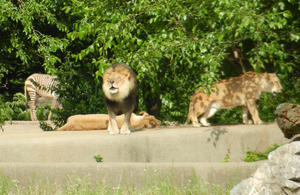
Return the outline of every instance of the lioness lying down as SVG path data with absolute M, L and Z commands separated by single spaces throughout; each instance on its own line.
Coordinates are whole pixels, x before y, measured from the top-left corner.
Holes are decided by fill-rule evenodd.
M 71 116 L 67 119 L 67 123 L 63 126 L 57 129 L 58 130 L 64 131 L 69 130 L 103 130 L 108 128 L 109 118 L 110 117 L 106 114 L 88 114 L 84 115 L 75 115 Z M 161 122 L 158 120 L 153 116 L 145 112 L 140 112 L 141 115 L 137 115 L 133 113 L 132 114 L 130 121 L 133 127 L 133 128 L 137 129 L 144 128 L 153 128 L 159 126 Z M 116 117 L 118 127 L 120 128 L 122 126 L 124 119 L 124 114 Z

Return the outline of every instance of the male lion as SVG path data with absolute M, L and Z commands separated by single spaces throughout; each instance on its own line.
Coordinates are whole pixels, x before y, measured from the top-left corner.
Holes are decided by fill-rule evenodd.
M 223 80 L 213 85 L 214 90 L 212 90 L 210 95 L 203 93 L 201 87 L 192 95 L 189 107 L 189 111 L 187 119 L 185 123 L 186 124 L 190 121 L 192 121 L 193 126 L 200 126 L 197 119 L 201 114 L 200 123 L 204 126 L 211 126 L 207 121 L 207 119 L 213 116 L 218 109 L 223 109 L 232 108 L 238 106 L 242 106 L 243 110 L 243 114 L 242 116 L 244 124 L 251 124 L 252 120 L 248 120 L 248 110 L 252 116 L 253 122 L 255 124 L 261 124 L 262 122 L 259 117 L 259 116 L 256 104 L 256 100 L 259 99 L 261 92 L 268 92 L 277 93 L 281 92 L 282 87 L 278 78 L 275 73 L 264 73 L 258 74 L 254 72 L 248 72 L 246 74 L 228 79 Z
M 122 64 L 115 64 L 110 67 L 106 69 L 103 75 L 103 84 L 102 86 L 105 98 L 105 103 L 108 111 L 109 119 L 108 130 L 110 134 L 130 134 L 131 125 L 130 122 L 130 118 L 132 113 L 137 106 L 137 85 L 138 87 L 136 75 L 132 69 L 128 65 Z M 116 115 L 125 114 L 124 122 L 119 131 L 117 124 Z

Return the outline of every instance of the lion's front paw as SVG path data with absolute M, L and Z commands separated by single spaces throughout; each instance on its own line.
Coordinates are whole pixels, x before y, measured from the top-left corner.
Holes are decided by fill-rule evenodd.
M 114 135 L 119 134 L 119 129 L 117 128 L 113 128 L 110 126 L 109 125 L 108 131 L 110 135 Z
M 242 122 L 246 125 L 252 125 L 253 123 L 254 122 L 250 119 L 247 120 Z
M 109 129 L 107 129 L 110 135 L 114 135 L 119 134 L 119 127 L 118 129 L 117 125 L 111 125 L 111 123 L 109 123 L 108 128 Z M 112 124 L 114 124 L 113 122 Z
M 253 125 L 253 121 L 249 119 L 247 124 L 251 125 L 252 123 Z
M 113 131 L 108 131 L 110 135 L 115 135 L 119 134 L 119 132 Z
M 207 127 L 211 126 L 212 125 L 205 120 L 207 119 L 200 119 L 200 122 L 202 126 Z
M 201 127 L 201 125 L 200 124 L 197 124 L 193 125 L 193 127 Z
M 256 125 L 260 125 L 265 123 L 264 122 L 260 120 L 253 123 Z
M 120 132 L 120 134 L 127 135 L 131 133 L 131 128 L 129 127 L 125 124 L 121 127 Z
M 125 131 L 121 131 L 120 134 L 124 135 L 128 135 L 132 132 L 129 130 Z
M 212 125 L 209 123 L 205 123 L 201 125 L 204 127 L 210 127 Z

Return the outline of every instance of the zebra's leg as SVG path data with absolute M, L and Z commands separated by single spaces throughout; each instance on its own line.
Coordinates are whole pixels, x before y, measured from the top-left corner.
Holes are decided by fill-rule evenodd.
M 48 116 L 48 120 L 50 120 L 52 116 L 52 111 L 56 106 L 56 100 L 52 100 L 52 105 L 51 103 L 50 111 Z
M 50 120 L 52 116 L 52 108 L 51 108 L 48 116 L 48 120 Z
M 36 113 L 36 92 L 32 91 L 28 91 L 28 92 L 30 99 L 29 103 L 30 111 L 31 119 L 32 121 L 36 121 L 37 120 Z

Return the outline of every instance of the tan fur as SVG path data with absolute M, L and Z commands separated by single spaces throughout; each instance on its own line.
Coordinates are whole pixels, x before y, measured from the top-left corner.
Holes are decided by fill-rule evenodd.
M 119 68 L 119 67 L 115 69 L 114 70 L 110 68 L 106 70 L 103 76 L 103 90 L 105 95 L 108 99 L 113 100 L 119 102 L 123 101 L 124 98 L 126 98 L 135 86 L 134 79 L 128 79 L 130 76 L 130 72 L 125 69 Z M 114 87 L 119 91 L 115 94 L 111 93 L 110 89 L 112 86 Z M 110 82 L 113 81 L 113 83 Z
M 207 119 L 213 116 L 218 109 L 223 109 L 232 108 L 238 106 L 243 106 L 243 123 L 251 125 L 252 121 L 248 119 L 248 110 L 252 117 L 254 124 L 261 124 L 262 122 L 259 117 L 256 102 L 262 92 L 266 92 L 277 93 L 281 92 L 282 87 L 278 78 L 276 74 L 270 73 L 264 73 L 258 74 L 253 72 L 249 72 L 241 76 L 223 80 L 215 84 L 211 90 L 211 94 L 209 95 L 203 92 L 202 88 L 198 89 L 191 98 L 189 109 L 188 117 L 185 124 L 186 124 L 190 121 L 192 121 L 193 126 L 200 126 L 197 118 L 201 116 L 200 122 L 203 126 L 207 126 L 211 125 L 207 121 Z
M 103 84 L 102 86 L 105 98 L 105 103 L 108 111 L 109 119 L 108 127 L 107 128 L 110 134 L 130 134 L 131 127 L 130 120 L 131 114 L 137 106 L 137 80 L 136 75 L 133 71 L 128 65 L 122 64 L 114 64 L 105 71 L 103 75 Z M 120 128 L 117 123 L 116 116 L 121 114 L 125 114 L 124 118 L 124 122 Z
M 62 131 L 71 130 L 99 130 L 108 129 L 109 117 L 107 114 L 87 114 L 85 115 L 74 115 L 69 117 L 66 124 L 58 129 L 58 130 Z M 148 128 L 154 128 L 161 125 L 160 124 L 161 122 L 151 115 L 149 115 L 145 112 L 141 112 L 142 115 L 137 115 L 133 113 L 130 120 L 132 125 L 135 129 Z M 122 125 L 124 120 L 124 115 L 116 116 L 118 126 L 120 129 Z

